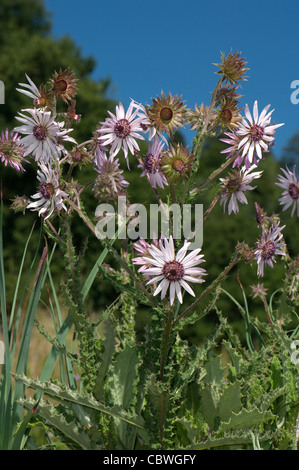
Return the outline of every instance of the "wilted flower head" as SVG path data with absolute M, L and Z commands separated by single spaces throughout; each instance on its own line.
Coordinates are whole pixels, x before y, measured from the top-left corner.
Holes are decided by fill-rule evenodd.
M 65 102 L 72 100 L 77 93 L 77 83 L 78 79 L 76 79 L 73 73 L 68 68 L 63 71 L 55 72 L 51 80 L 50 79 L 51 91 L 54 92 L 56 99 L 61 98 Z
M 161 96 L 157 96 L 157 98 L 152 100 L 152 105 L 146 107 L 146 111 L 148 116 L 150 120 L 159 132 L 165 132 L 171 135 L 179 127 L 184 127 L 184 121 L 186 112 L 186 108 L 185 103 L 181 101 L 181 97 L 174 97 L 170 92 L 166 98 L 162 90 L 161 92 Z
M 287 166 L 287 170 L 280 168 L 284 175 L 285 176 L 279 175 L 278 178 L 279 182 L 274 184 L 286 190 L 282 193 L 282 197 L 279 200 L 280 204 L 284 206 L 282 210 L 284 211 L 288 209 L 288 208 L 292 206 L 291 216 L 294 216 L 295 210 L 299 218 L 299 181 L 296 176 L 295 171 L 295 165 L 292 172 L 291 172 Z
M 277 255 L 285 256 L 287 254 L 282 250 L 285 248 L 285 244 L 283 240 L 283 235 L 281 232 L 285 226 L 280 227 L 279 224 L 273 225 L 267 230 L 263 228 L 262 231 L 262 235 L 260 239 L 256 244 L 255 255 L 255 260 L 256 258 L 258 268 L 257 273 L 259 277 L 264 276 L 264 266 L 268 265 L 273 269 L 273 262 L 276 262 L 275 257 Z
M 138 165 L 138 167 L 144 169 L 140 177 L 148 176 L 150 183 L 155 189 L 157 185 L 163 189 L 164 185 L 168 185 L 167 181 L 164 175 L 161 170 L 161 165 L 162 151 L 165 144 L 156 136 L 153 140 L 149 145 L 147 153 L 143 162 Z
M 4 130 L 6 131 L 2 131 L 0 141 L 0 158 L 2 162 L 5 166 L 9 165 L 16 170 L 24 172 L 25 171 L 22 165 L 23 162 L 29 163 L 23 156 L 25 151 L 24 147 L 20 143 L 20 136 L 12 131 L 9 133 L 8 129 Z
M 187 256 L 187 252 L 190 242 L 185 241 L 183 246 L 176 255 L 174 245 L 173 238 L 170 236 L 169 240 L 165 239 L 159 241 L 159 247 L 152 244 L 147 249 L 150 256 L 143 256 L 144 261 L 150 265 L 141 272 L 146 276 L 153 276 L 147 284 L 159 283 L 154 292 L 154 296 L 161 292 L 161 297 L 163 300 L 170 287 L 170 305 L 173 305 L 176 295 L 180 303 L 183 303 L 181 288 L 182 287 L 193 296 L 196 296 L 187 282 L 200 283 L 204 282 L 202 276 L 206 275 L 206 271 L 196 266 L 204 261 L 203 255 L 199 255 L 201 248 L 191 251 Z
M 222 75 L 224 80 L 230 82 L 228 83 L 234 84 L 239 81 L 246 80 L 245 74 L 249 69 L 245 67 L 246 63 L 242 57 L 240 52 L 233 54 L 231 50 L 226 58 L 224 53 L 221 53 L 221 57 L 222 63 L 220 64 L 215 64 L 220 70 L 216 73 Z
M 136 137 L 138 139 L 144 140 L 144 136 L 140 134 L 144 131 L 142 124 L 147 121 L 146 115 L 140 115 L 140 109 L 136 108 L 135 103 L 132 99 L 126 114 L 121 102 L 116 108 L 116 113 L 115 115 L 108 111 L 110 117 L 100 124 L 103 125 L 96 131 L 100 134 L 99 141 L 102 146 L 111 146 L 110 151 L 111 156 L 115 157 L 122 148 L 128 164 L 128 151 L 133 155 L 135 150 L 139 151 L 139 147 L 136 141 Z
M 237 86 L 232 86 L 228 83 L 224 84 L 222 84 L 222 86 L 217 90 L 215 102 L 215 106 L 222 106 L 226 103 L 232 101 L 238 102 L 238 100 L 244 95 L 240 95 L 237 91 Z
M 96 180 L 93 190 L 95 191 L 95 195 L 99 198 L 107 199 L 113 199 L 122 193 L 129 184 L 125 179 L 123 175 L 123 170 L 120 169 L 119 163 L 118 159 L 114 160 L 112 156 L 107 157 L 106 153 L 99 148 L 95 153 L 94 161 L 95 165 L 94 169 L 99 175 Z
M 267 294 L 267 290 L 264 286 L 264 285 L 259 283 L 255 285 L 252 285 L 251 287 L 252 291 L 251 292 L 251 296 L 254 298 L 258 297 L 259 298 L 263 299 L 265 298 Z
M 23 212 L 23 216 L 25 213 L 25 211 L 30 203 L 31 203 L 31 200 L 26 196 L 16 196 L 10 201 L 12 201 L 11 208 L 15 213 L 19 212 Z
M 260 178 L 262 171 L 250 173 L 253 169 L 253 166 L 251 169 L 247 170 L 243 168 L 242 170 L 234 170 L 228 177 L 224 178 L 220 178 L 223 188 L 221 194 L 220 204 L 224 206 L 224 211 L 225 211 L 226 204 L 229 199 L 228 208 L 228 212 L 229 216 L 233 211 L 235 214 L 239 212 L 238 201 L 244 204 L 248 203 L 247 199 L 244 193 L 247 190 L 252 190 L 256 188 L 249 185 L 255 178 Z
M 182 179 L 185 179 L 189 177 L 191 172 L 194 159 L 194 156 L 189 151 L 187 147 L 185 148 L 182 144 L 178 144 L 175 146 L 170 146 L 163 154 L 161 162 L 162 167 L 160 168 L 166 177 L 167 181 L 172 182 L 176 182 Z
M 231 100 L 222 101 L 220 108 L 216 111 L 218 115 L 218 120 L 222 127 L 227 127 L 230 129 L 236 128 L 238 124 L 242 119 L 242 117 L 240 113 L 242 108 L 238 108 L 238 102 L 233 99 L 229 99 Z
M 50 168 L 46 164 L 41 164 L 39 170 L 37 170 L 37 177 L 40 183 L 38 192 L 31 197 L 37 200 L 36 202 L 32 202 L 26 207 L 29 209 L 38 210 L 38 216 L 45 215 L 45 219 L 48 219 L 53 213 L 55 211 L 59 213 L 62 209 L 67 210 L 63 200 L 69 196 L 60 188 L 58 170 Z
M 191 130 L 201 130 L 207 117 L 210 108 L 202 103 L 200 106 L 196 105 L 194 110 L 188 110 L 186 116 L 186 120 L 187 118 Z M 212 132 L 218 127 L 219 123 L 218 113 L 213 109 L 211 114 L 209 118 L 209 124 L 208 122 L 207 132 Z
M 67 135 L 72 129 L 62 129 L 62 123 L 58 123 L 55 121 L 55 117 L 51 117 L 51 112 L 40 109 L 26 109 L 30 116 L 21 113 L 15 118 L 23 124 L 15 128 L 15 131 L 27 135 L 20 140 L 20 144 L 25 148 L 24 156 L 28 155 L 32 155 L 38 163 L 50 163 L 54 160 L 59 158 L 63 147 L 60 142 L 68 140 L 74 140 Z

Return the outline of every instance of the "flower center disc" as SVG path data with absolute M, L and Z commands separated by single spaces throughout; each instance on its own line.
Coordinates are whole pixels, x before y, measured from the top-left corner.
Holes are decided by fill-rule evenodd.
M 166 262 L 163 268 L 163 274 L 167 280 L 171 282 L 175 282 L 180 280 L 183 278 L 184 274 L 184 269 L 183 265 L 179 262 L 174 260 L 170 262 Z
M 46 139 L 47 135 L 47 131 L 45 127 L 41 126 L 35 126 L 33 129 L 33 134 L 36 139 L 42 141 Z
M 292 199 L 297 200 L 299 199 L 299 186 L 297 186 L 297 185 L 293 183 L 289 185 L 288 192 Z
M 151 173 L 155 173 L 159 171 L 160 169 L 160 163 L 159 158 L 158 158 L 151 154 L 149 154 L 145 157 L 144 164 L 144 168 L 147 172 Z
M 120 119 L 115 125 L 114 130 L 117 137 L 122 138 L 126 138 L 130 133 L 130 125 L 127 119 Z
M 253 141 L 257 141 L 261 140 L 264 134 L 264 128 L 256 124 L 253 124 L 250 129 L 250 135 Z
M 177 172 L 180 174 L 181 174 L 185 171 L 186 167 L 186 165 L 182 159 L 177 158 L 173 161 L 172 165 L 172 168 Z
M 221 111 L 221 117 L 224 122 L 227 123 L 231 122 L 233 115 L 231 111 L 228 109 L 226 108 Z
M 173 112 L 170 108 L 166 107 L 163 107 L 160 112 L 160 116 L 161 120 L 165 123 L 169 123 L 171 120 L 173 116 Z
M 58 80 L 55 84 L 55 91 L 58 92 L 65 92 L 67 89 L 68 85 L 66 81 L 62 79 Z
M 268 241 L 263 248 L 262 257 L 265 260 L 271 259 L 272 257 L 275 253 L 275 243 L 272 241 Z
M 40 191 L 44 199 L 48 200 L 49 199 L 50 199 L 54 192 L 54 188 L 52 184 L 51 183 L 47 183 L 43 182 L 40 186 Z

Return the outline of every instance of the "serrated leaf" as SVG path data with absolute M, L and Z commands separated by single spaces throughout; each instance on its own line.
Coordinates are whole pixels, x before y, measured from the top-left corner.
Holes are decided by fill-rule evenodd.
M 74 421 L 67 422 L 64 416 L 60 413 L 58 413 L 57 409 L 53 405 L 42 400 L 40 400 L 36 412 L 42 419 L 46 420 L 48 424 L 59 431 L 70 440 L 77 444 L 81 449 L 86 450 L 100 450 L 101 448 L 94 442 L 90 440 L 87 433 L 79 429 L 77 425 Z M 30 412 L 32 408 L 35 404 L 35 401 L 31 399 L 20 399 L 19 402 Z
M 239 413 L 232 412 L 229 421 L 221 424 L 221 430 L 225 432 L 238 429 L 245 431 L 252 429 L 253 427 L 265 422 L 270 419 L 274 418 L 273 414 L 269 411 L 264 412 L 259 410 L 258 408 L 253 408 L 249 410 L 243 408 Z
M 115 406 L 110 408 L 101 404 L 91 394 L 81 395 L 76 391 L 62 387 L 50 382 L 42 382 L 37 379 L 32 379 L 25 376 L 26 375 L 18 376 L 13 374 L 16 380 L 31 388 L 38 390 L 52 397 L 61 401 L 65 401 L 85 406 L 109 415 L 117 419 L 123 420 L 137 427 L 142 427 L 142 425 L 139 418 L 135 416 L 132 417 L 121 408 Z

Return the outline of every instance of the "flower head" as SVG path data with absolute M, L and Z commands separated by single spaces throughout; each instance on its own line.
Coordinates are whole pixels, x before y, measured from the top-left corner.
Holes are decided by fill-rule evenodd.
M 57 123 L 54 117 L 51 117 L 51 112 L 40 109 L 26 109 L 30 116 L 21 113 L 15 118 L 23 124 L 15 129 L 16 132 L 27 135 L 20 140 L 20 144 L 25 148 L 24 156 L 31 154 L 37 162 L 44 163 L 50 163 L 54 160 L 59 158 L 62 150 L 61 141 L 70 140 L 74 140 L 66 135 L 72 130 L 70 129 L 62 129 L 62 123 Z
M 187 252 L 190 242 L 185 241 L 183 246 L 176 255 L 172 235 L 169 240 L 165 239 L 159 241 L 159 248 L 152 243 L 147 249 L 150 255 L 142 258 L 150 265 L 141 272 L 146 276 L 153 276 L 147 284 L 159 283 L 154 292 L 154 296 L 161 292 L 161 298 L 164 299 L 169 287 L 170 291 L 170 305 L 173 305 L 176 295 L 180 303 L 183 303 L 181 288 L 182 287 L 193 296 L 196 296 L 187 282 L 200 283 L 204 282 L 202 276 L 206 275 L 206 271 L 196 266 L 204 261 L 203 255 L 199 255 L 201 248 L 191 251 L 187 256 Z
M 284 175 L 285 176 L 279 175 L 278 178 L 279 182 L 274 184 L 286 190 L 282 193 L 282 197 L 279 200 L 280 204 L 284 206 L 282 210 L 285 211 L 291 206 L 292 206 L 291 216 L 293 216 L 296 210 L 297 215 L 299 218 L 299 181 L 296 176 L 295 171 L 295 165 L 292 173 L 288 168 L 286 169 L 280 168 Z
M 220 153 L 229 153 L 228 158 L 234 153 L 236 153 L 236 159 L 233 166 L 240 166 L 243 161 L 247 169 L 253 164 L 258 164 L 258 160 L 263 158 L 263 152 L 269 152 L 269 146 L 274 145 L 274 136 L 276 129 L 285 124 L 270 125 L 271 120 L 271 116 L 274 110 L 267 113 L 270 105 L 266 106 L 259 116 L 258 112 L 258 104 L 256 100 L 253 109 L 253 118 L 250 112 L 247 103 L 245 107 L 245 117 L 242 121 L 237 123 L 233 133 L 225 133 L 230 139 L 219 139 L 232 146 Z
M 59 73 L 55 72 L 50 82 L 51 86 L 51 91 L 53 91 L 55 95 L 56 99 L 61 98 L 65 102 L 73 99 L 77 92 L 77 83 L 78 79 L 75 78 L 73 73 L 68 68 L 63 71 L 60 69 Z
M 177 144 L 176 146 L 170 146 L 163 154 L 161 162 L 161 169 L 166 177 L 167 181 L 172 182 L 176 182 L 182 179 L 185 179 L 189 177 L 191 172 L 194 159 L 194 155 L 190 153 L 187 147 L 185 147 L 181 144 Z
M 273 225 L 268 230 L 262 229 L 262 235 L 260 239 L 256 244 L 256 248 L 254 253 L 258 268 L 257 271 L 258 276 L 260 277 L 264 275 L 264 266 L 268 265 L 273 269 L 273 262 L 275 262 L 275 256 L 278 255 L 284 256 L 287 254 L 282 250 L 285 248 L 285 244 L 283 240 L 283 235 L 281 231 L 285 226 L 280 227 L 279 224 Z
M 128 151 L 133 155 L 135 150 L 139 151 L 139 147 L 136 141 L 136 137 L 138 139 L 144 140 L 144 137 L 139 133 L 145 131 L 141 124 L 146 120 L 146 116 L 140 115 L 140 110 L 135 106 L 135 102 L 132 100 L 126 113 L 121 102 L 116 108 L 116 113 L 115 115 L 108 110 L 110 117 L 100 124 L 103 125 L 96 131 L 102 135 L 99 137 L 100 145 L 111 145 L 110 152 L 112 157 L 116 156 L 122 148 L 123 151 L 128 164 Z
M 105 152 L 100 148 L 98 148 L 95 153 L 94 161 L 95 165 L 94 169 L 99 175 L 96 180 L 95 184 L 93 188 L 97 197 L 102 198 L 107 198 L 113 199 L 122 193 L 124 189 L 130 185 L 125 179 L 123 175 L 123 170 L 120 169 L 118 159 L 114 160 L 114 159 L 110 154 L 109 159 Z
M 144 258 L 151 258 L 151 253 L 150 255 L 149 249 L 152 245 L 142 238 L 141 237 L 138 241 L 133 244 L 134 249 L 141 255 L 132 259 L 133 264 L 141 266 L 137 271 L 142 273 L 143 271 L 149 267 L 151 267 L 151 263 L 150 263 Z M 153 241 L 153 245 L 158 248 L 159 246 L 159 242 L 156 236 L 154 236 Z
M 174 97 L 170 92 L 166 98 L 162 90 L 161 92 L 161 96 L 156 98 L 152 100 L 152 105 L 146 107 L 146 111 L 149 118 L 152 123 L 156 128 L 160 132 L 165 132 L 171 134 L 179 127 L 184 127 L 184 120 L 186 112 L 186 108 L 185 103 L 181 101 L 181 97 Z
M 157 135 L 149 145 L 147 153 L 143 162 L 138 165 L 138 167 L 144 169 L 140 177 L 147 176 L 152 187 L 156 188 L 157 184 L 162 190 L 164 187 L 164 185 L 168 185 L 167 181 L 164 175 L 161 170 L 161 165 L 162 151 L 165 144 L 158 139 Z
M 20 92 L 33 99 L 33 103 L 35 107 L 51 107 L 52 101 L 52 96 L 50 92 L 46 89 L 44 85 L 41 85 L 39 89 L 37 87 L 27 74 L 25 74 L 28 81 L 28 85 L 27 83 L 19 83 L 19 85 L 26 89 L 17 88 L 16 90 Z
M 226 58 L 224 53 L 221 53 L 221 57 L 222 63 L 220 64 L 214 64 L 220 69 L 216 74 L 221 74 L 226 81 L 232 84 L 234 84 L 242 80 L 246 80 L 245 74 L 249 69 L 245 67 L 246 63 L 242 57 L 240 52 L 233 54 L 231 50 Z
M 62 209 L 67 210 L 64 204 L 64 200 L 68 195 L 60 188 L 59 183 L 59 176 L 57 170 L 49 168 L 46 164 L 40 164 L 40 170 L 37 171 L 37 177 L 40 183 L 38 192 L 31 197 L 37 201 L 30 203 L 27 207 L 28 209 L 37 210 L 39 211 L 38 216 L 45 215 L 45 219 L 47 219 L 52 215 L 54 211 L 60 212 Z
M 207 118 L 209 111 L 209 107 L 202 103 L 200 106 L 196 105 L 194 110 L 188 110 L 186 116 L 191 130 L 199 130 L 203 128 L 204 123 Z M 209 119 L 208 127 L 207 128 L 207 132 L 212 132 L 216 129 L 219 124 L 218 113 L 213 109 Z
M 249 185 L 255 178 L 260 178 L 262 171 L 250 173 L 254 168 L 248 170 L 244 169 L 240 170 L 234 170 L 228 177 L 224 178 L 220 178 L 223 188 L 221 193 L 221 197 L 220 204 L 224 204 L 224 212 L 227 202 L 229 199 L 228 210 L 229 216 L 233 211 L 235 214 L 239 212 L 238 201 L 246 205 L 248 202 L 244 193 L 247 190 L 252 190 L 256 188 Z
M 24 172 L 25 171 L 22 165 L 24 162 L 28 163 L 28 161 L 23 157 L 25 150 L 20 143 L 20 136 L 12 131 L 9 133 L 7 128 L 4 133 L 2 130 L 0 141 L 0 158 L 6 167 L 9 163 L 9 165 L 16 170 Z

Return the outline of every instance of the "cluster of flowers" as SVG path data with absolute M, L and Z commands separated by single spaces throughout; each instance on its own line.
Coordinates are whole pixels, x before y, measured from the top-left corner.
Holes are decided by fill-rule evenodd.
M 54 214 L 66 211 L 70 196 L 66 182 L 61 182 L 61 163 L 92 163 L 96 172 L 93 190 L 98 198 L 116 198 L 130 185 L 125 179 L 117 156 L 122 150 L 129 169 L 129 154 L 138 158 L 142 177 L 146 176 L 154 190 L 162 189 L 181 180 L 190 178 L 196 154 L 173 140 L 175 131 L 187 124 L 200 135 L 212 134 L 219 126 L 225 137 L 220 139 L 229 146 L 222 152 L 227 154 L 227 162 L 232 164 L 232 172 L 227 178 L 220 178 L 220 203 L 225 209 L 228 204 L 228 214 L 239 212 L 238 203 L 248 203 L 244 192 L 255 189 L 250 183 L 261 177 L 262 171 L 254 171 L 274 143 L 275 130 L 283 124 L 271 125 L 271 112 L 268 104 L 259 115 L 257 100 L 253 105 L 253 116 L 246 105 L 244 118 L 239 107 L 238 82 L 245 79 L 245 63 L 239 53 L 222 56 L 222 62 L 218 64 L 220 79 L 215 89 L 210 106 L 196 106 L 194 110 L 189 110 L 181 98 L 161 93 L 148 107 L 132 100 L 126 112 L 121 102 L 116 108 L 114 115 L 111 111 L 105 121 L 100 123 L 91 140 L 78 144 L 70 135 L 72 123 L 81 120 L 75 109 L 76 105 L 77 80 L 68 69 L 54 74 L 47 87 L 43 85 L 39 88 L 27 77 L 28 83 L 22 83 L 17 90 L 33 100 L 33 107 L 24 110 L 15 117 L 22 124 L 10 132 L 2 132 L 0 143 L 0 158 L 5 165 L 9 164 L 18 171 L 24 171 L 23 165 L 31 157 L 38 166 L 37 174 L 39 189 L 29 202 L 26 197 L 16 198 L 14 208 L 37 210 L 46 220 Z M 134 244 L 141 256 L 133 259 L 133 264 L 140 265 L 139 272 L 147 278 L 148 284 L 156 284 L 154 295 L 161 293 L 163 299 L 170 288 L 170 302 L 172 305 L 176 296 L 182 304 L 181 287 L 193 296 L 195 294 L 187 282 L 201 283 L 206 272 L 197 266 L 204 261 L 199 249 L 187 253 L 190 244 L 186 241 L 176 254 L 172 236 L 168 240 L 163 237 L 149 245 L 144 239 Z M 258 267 L 258 276 L 263 276 L 265 264 L 272 267 L 276 255 L 285 255 L 283 238 L 279 224 L 262 226 L 262 234 L 254 252 Z M 284 189 L 280 202 L 285 210 L 292 206 L 292 216 L 296 210 L 299 217 L 299 182 L 294 172 L 286 168 L 276 184 Z M 67 103 L 68 108 L 61 121 L 56 111 L 56 102 L 60 99 Z M 148 133 L 148 148 L 145 158 L 140 158 L 138 140 L 144 140 Z M 66 150 L 66 143 L 74 144 L 71 151 Z

